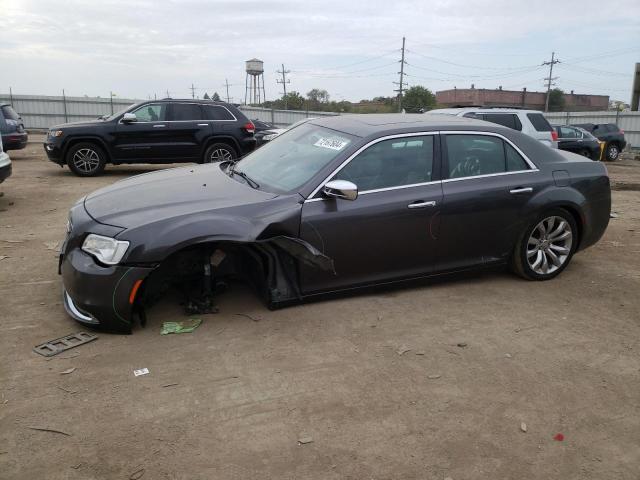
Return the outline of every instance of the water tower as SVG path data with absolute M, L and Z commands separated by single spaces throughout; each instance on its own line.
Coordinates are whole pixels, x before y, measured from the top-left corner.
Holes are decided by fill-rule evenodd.
M 245 99 L 245 103 L 259 105 L 265 100 L 264 79 L 264 72 L 263 61 L 256 58 L 246 61 Z

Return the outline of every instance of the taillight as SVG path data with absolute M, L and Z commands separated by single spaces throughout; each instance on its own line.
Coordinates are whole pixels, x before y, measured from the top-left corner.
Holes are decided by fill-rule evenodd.
M 558 139 L 558 133 L 554 130 L 551 131 L 552 141 L 557 141 Z
M 250 121 L 249 120 L 242 128 L 248 133 L 253 134 L 255 131 L 255 125 Z
M 623 129 L 619 129 L 619 132 L 622 134 L 624 134 L 624 130 Z

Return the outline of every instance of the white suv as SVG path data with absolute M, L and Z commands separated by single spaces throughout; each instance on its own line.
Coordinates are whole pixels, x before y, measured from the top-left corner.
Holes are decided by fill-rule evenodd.
M 466 107 L 462 108 L 453 108 L 437 109 L 426 112 L 428 114 L 446 114 L 483 120 L 502 125 L 522 132 L 532 137 L 553 148 L 557 148 L 558 144 L 557 142 L 558 138 L 557 133 L 551 125 L 540 111 L 503 108 L 471 107 Z
M 1 183 L 12 174 L 12 166 L 11 161 L 7 153 L 3 151 L 1 136 L 0 139 L 0 183 Z

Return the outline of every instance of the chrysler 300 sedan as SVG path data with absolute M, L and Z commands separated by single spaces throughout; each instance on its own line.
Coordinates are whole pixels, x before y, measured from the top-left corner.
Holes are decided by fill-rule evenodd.
M 290 130 L 239 161 L 171 169 L 132 177 L 88 195 L 70 209 L 66 239 L 60 257 L 65 309 L 75 320 L 114 331 L 130 333 L 134 320 L 144 322 L 146 308 L 171 288 L 180 288 L 191 311 L 213 311 L 217 286 L 229 277 L 252 284 L 270 309 L 329 293 L 500 264 L 508 265 L 520 276 L 530 280 L 551 280 L 566 268 L 575 253 L 598 242 L 608 225 L 610 210 L 610 185 L 605 166 L 574 154 L 554 150 L 517 131 L 474 119 L 443 116 L 393 114 L 327 117 L 312 120 Z

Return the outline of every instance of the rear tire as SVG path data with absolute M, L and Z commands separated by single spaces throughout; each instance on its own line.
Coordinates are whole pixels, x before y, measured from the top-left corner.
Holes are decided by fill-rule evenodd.
M 93 143 L 86 142 L 77 144 L 71 147 L 67 153 L 66 158 L 66 162 L 70 170 L 76 175 L 82 177 L 90 177 L 100 175 L 104 170 L 106 163 L 106 155 L 103 149 Z
M 205 152 L 202 163 L 218 163 L 224 161 L 232 161 L 237 159 L 238 155 L 234 148 L 229 145 L 225 143 L 215 143 L 210 145 Z
M 557 276 L 567 267 L 578 245 L 578 231 L 576 222 L 572 215 L 564 209 L 556 208 L 547 211 L 536 218 L 524 231 L 519 238 L 512 256 L 512 267 L 515 273 L 528 280 L 549 280 Z
M 618 159 L 620 152 L 619 146 L 615 143 L 612 143 L 608 144 L 605 150 L 605 159 L 608 161 L 614 161 Z

